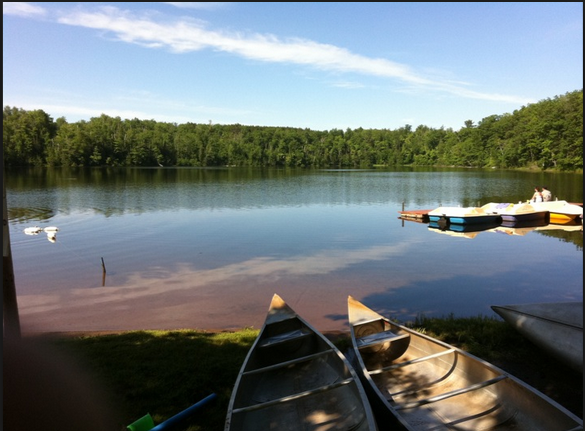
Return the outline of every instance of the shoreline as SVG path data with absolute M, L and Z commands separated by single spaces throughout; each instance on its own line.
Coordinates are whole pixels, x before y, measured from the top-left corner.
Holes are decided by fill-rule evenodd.
M 139 330 L 123 330 L 81 331 L 77 330 L 73 331 L 21 331 L 21 338 L 25 338 L 78 337 L 89 337 L 98 336 L 117 335 L 132 332 L 139 332 L 143 331 L 147 332 L 152 331 L 159 331 L 155 329 L 143 329 Z M 190 328 L 178 328 L 174 329 L 160 329 L 160 331 L 192 331 L 214 334 L 217 333 L 235 333 L 246 328 L 232 329 L 220 329 L 216 328 L 204 329 L 198 328 L 194 329 Z M 334 342 L 340 339 L 350 338 L 350 332 L 341 330 L 332 330 L 328 331 L 319 331 L 329 339 Z

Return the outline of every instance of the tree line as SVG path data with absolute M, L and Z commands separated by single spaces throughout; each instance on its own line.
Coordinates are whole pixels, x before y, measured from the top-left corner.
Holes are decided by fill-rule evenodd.
M 435 129 L 421 125 L 414 129 L 409 125 L 396 129 L 356 129 L 320 131 L 299 128 L 185 123 L 181 124 L 134 119 L 130 120 L 104 115 L 72 123 L 61 117 L 55 121 L 42 110 L 26 111 L 20 108 L 5 106 L 3 113 L 3 146 L 4 166 L 59 166 L 66 167 L 121 166 L 129 167 L 166 166 L 204 167 L 225 166 L 336 168 L 370 168 L 378 166 L 442 166 L 509 169 L 522 168 L 567 171 L 583 171 L 583 89 L 525 106 L 513 112 L 484 118 L 476 125 L 469 119 L 459 131 L 448 128 Z

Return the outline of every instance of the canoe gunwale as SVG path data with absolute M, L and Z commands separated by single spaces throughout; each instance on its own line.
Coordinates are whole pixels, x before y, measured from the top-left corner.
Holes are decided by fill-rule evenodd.
M 496 309 L 504 311 L 508 311 L 510 314 L 514 314 L 523 315 L 533 318 L 540 321 L 543 321 L 572 328 L 579 330 L 583 330 L 583 326 L 566 321 L 558 320 L 542 316 L 528 312 L 524 311 L 520 311 L 504 306 L 493 306 L 492 309 L 497 312 Z

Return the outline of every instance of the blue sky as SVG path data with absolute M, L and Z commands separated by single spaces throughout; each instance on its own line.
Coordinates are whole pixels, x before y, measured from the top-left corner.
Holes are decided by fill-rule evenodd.
M 397 129 L 406 125 L 459 130 L 468 119 L 476 124 L 487 116 L 511 113 L 527 105 L 583 88 L 583 2 L 404 3 L 380 2 L 357 3 L 161 2 L 81 2 L 33 3 L 3 2 L 3 105 L 29 110 L 42 109 L 54 119 L 64 116 L 69 123 L 105 115 L 127 119 L 140 119 L 181 124 L 186 122 L 310 128 L 314 130 L 349 129 Z

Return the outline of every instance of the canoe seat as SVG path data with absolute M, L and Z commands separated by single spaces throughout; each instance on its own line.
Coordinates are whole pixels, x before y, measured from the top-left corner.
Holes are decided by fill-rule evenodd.
M 378 369 L 370 371 L 370 375 L 380 374 L 385 372 L 390 371 L 410 365 L 426 361 L 454 353 L 456 353 L 456 349 L 447 349 L 447 350 L 426 356 L 421 357 L 406 361 L 394 364 Z
M 508 377 L 505 375 L 501 375 L 494 378 L 481 382 L 459 389 L 447 392 L 440 395 L 434 396 L 429 398 L 423 399 L 417 401 L 394 406 L 395 410 L 400 410 L 416 408 L 424 405 L 444 400 L 452 397 L 481 389 L 494 384 Z
M 269 371 L 281 368 L 287 368 L 293 365 L 317 359 L 320 357 L 329 355 L 336 354 L 333 349 L 329 349 L 323 351 L 285 361 L 259 368 L 258 368 L 243 372 L 242 375 L 246 375 L 263 373 Z
M 302 398 L 321 393 L 334 390 L 335 389 L 355 382 L 354 378 L 348 378 L 329 385 L 322 386 L 317 388 L 290 395 L 269 401 L 240 408 L 233 409 L 232 413 L 234 414 L 262 409 L 276 405 L 296 401 Z
M 392 331 L 384 331 L 365 336 L 360 338 L 355 341 L 359 349 L 372 346 L 378 344 L 382 344 L 388 342 L 392 342 L 407 338 L 411 335 L 407 333 L 402 334 L 398 334 Z
M 286 342 L 299 340 L 308 337 L 312 335 L 312 332 L 307 329 L 302 328 L 275 335 L 266 338 L 261 341 L 258 345 L 259 348 L 263 348 L 270 347 Z

